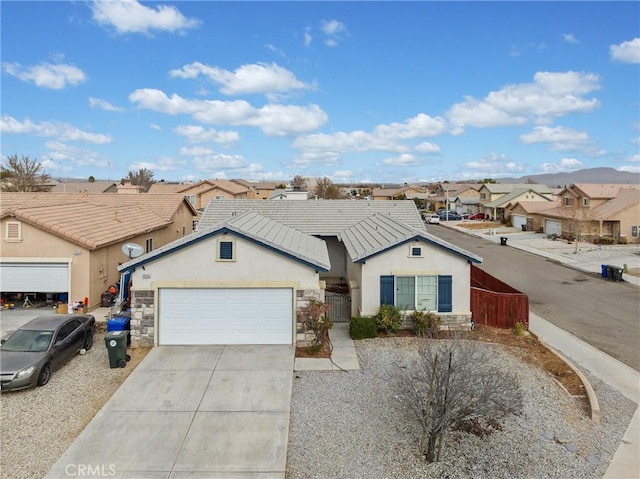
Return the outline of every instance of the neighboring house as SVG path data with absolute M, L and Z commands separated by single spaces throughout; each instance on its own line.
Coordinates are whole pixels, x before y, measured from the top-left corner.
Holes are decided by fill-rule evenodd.
M 158 194 L 166 192 L 178 193 L 184 195 L 190 202 L 196 210 L 204 209 L 211 200 L 216 199 L 246 199 L 249 191 L 247 187 L 230 180 L 219 180 L 204 180 L 197 183 L 180 185 L 161 183 L 154 183 L 148 192 L 154 194 Z
M 48 192 L 55 193 L 117 193 L 117 185 L 115 182 L 107 181 L 96 181 L 92 182 L 86 181 L 56 181 Z
M 562 236 L 579 237 L 579 239 L 593 239 L 597 237 L 609 237 L 616 242 L 640 243 L 638 229 L 640 225 L 640 186 L 623 184 L 572 184 L 561 191 L 559 195 L 559 203 L 554 207 L 538 213 L 540 223 L 547 234 L 555 234 Z
M 479 212 L 477 204 L 479 196 L 478 190 L 482 185 L 476 184 L 440 183 L 434 189 L 434 194 L 427 199 L 427 208 L 431 211 L 437 211 L 442 208 L 450 210 L 455 210 L 459 213 L 474 212 Z M 474 207 L 477 209 L 473 212 Z M 460 196 L 460 201 L 457 200 Z M 467 208 L 472 211 L 467 211 Z
M 323 301 L 327 292 L 348 286 L 351 303 L 347 316 L 374 316 L 382 303 L 393 303 L 407 310 L 424 309 L 437 312 L 447 324 L 469 324 L 471 319 L 470 304 L 470 263 L 481 263 L 480 258 L 427 233 L 413 201 L 368 202 L 345 200 L 277 201 L 247 200 L 210 202 L 195 233 L 121 265 L 119 271 L 131 276 L 132 337 L 134 345 L 179 344 L 231 344 L 296 343 L 297 311 L 312 299 Z
M 453 205 L 452 209 L 459 214 L 468 213 L 472 214 L 480 212 L 480 194 L 476 187 L 466 186 L 454 192 L 453 199 L 449 198 L 449 206 Z M 437 212 L 437 209 L 433 210 Z
M 418 185 L 403 185 L 405 186 L 394 188 L 372 188 L 372 197 L 374 201 L 383 200 L 387 201 L 392 200 L 407 199 L 411 200 L 416 199 L 424 200 L 428 198 L 429 194 L 426 188 Z
M 515 203 L 519 201 L 541 201 L 545 200 L 552 201 L 556 198 L 552 189 L 545 185 L 535 184 L 512 184 L 484 183 L 479 190 L 481 207 L 481 211 L 490 217 L 500 221 L 505 220 L 505 207 L 511 203 Z
M 269 200 L 309 200 L 309 193 L 306 191 L 301 191 L 294 188 L 286 188 L 284 189 L 276 189 L 272 191 L 269 195 Z
M 89 308 L 100 305 L 101 294 L 121 279 L 116 267 L 129 259 L 122 251 L 124 243 L 138 243 L 147 252 L 191 233 L 196 212 L 183 196 L 174 194 L 159 195 L 145 194 L 132 195 L 102 194 L 28 193 L 3 193 L 1 210 L 2 254 L 0 261 L 0 290 L 3 295 L 29 294 L 39 299 L 81 301 L 89 297 Z
M 543 221 L 541 215 L 544 211 L 554 208 L 557 203 L 548 201 L 547 202 L 537 201 L 519 201 L 506 208 L 507 214 L 511 219 L 512 225 L 513 227 L 520 228 L 525 225 L 525 231 L 533 231 L 540 232 L 544 231 Z
M 279 185 L 283 185 L 287 182 L 256 182 L 248 181 L 240 179 L 234 179 L 230 180 L 240 185 L 245 187 L 249 190 L 245 197 L 248 199 L 269 199 L 273 191 L 277 189 Z

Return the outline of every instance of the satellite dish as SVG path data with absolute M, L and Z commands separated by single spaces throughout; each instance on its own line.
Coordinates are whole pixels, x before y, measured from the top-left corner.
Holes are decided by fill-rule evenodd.
M 122 247 L 122 252 L 130 258 L 128 259 L 136 258 L 144 253 L 143 247 L 135 243 L 125 243 Z

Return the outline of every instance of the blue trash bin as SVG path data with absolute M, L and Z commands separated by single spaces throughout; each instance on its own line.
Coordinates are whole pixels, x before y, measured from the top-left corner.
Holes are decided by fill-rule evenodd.
M 607 278 L 607 269 L 608 269 L 606 264 L 602 264 L 601 267 L 601 277 L 605 279 Z
M 120 312 L 119 315 L 109 319 L 107 322 L 107 332 L 118 331 L 130 331 L 130 312 Z M 129 332 L 127 339 L 127 345 L 129 346 L 131 343 L 131 335 Z

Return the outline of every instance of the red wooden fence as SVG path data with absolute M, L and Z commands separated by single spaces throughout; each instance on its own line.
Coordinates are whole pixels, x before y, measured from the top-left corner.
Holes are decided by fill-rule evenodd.
M 529 310 L 528 297 L 514 288 L 472 265 L 471 270 L 471 308 L 473 320 L 476 326 L 488 326 L 506 329 L 512 329 L 519 321 L 527 330 L 529 322 Z

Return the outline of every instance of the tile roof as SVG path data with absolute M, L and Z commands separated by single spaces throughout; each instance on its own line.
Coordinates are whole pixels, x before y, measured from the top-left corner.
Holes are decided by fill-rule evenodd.
M 174 193 L 178 193 L 193 187 L 196 183 L 175 183 L 157 182 L 152 184 L 147 194 L 159 194 Z
M 449 243 L 435 236 L 428 233 L 423 229 L 416 229 L 397 221 L 393 218 L 382 214 L 374 214 L 349 228 L 339 235 L 339 239 L 343 242 L 353 261 L 358 262 L 401 244 L 418 239 L 448 250 L 453 253 L 464 257 L 468 260 L 477 263 L 482 263 L 482 258 Z
M 188 205 L 195 217 L 196 212 L 181 194 L 142 194 L 132 195 L 110 194 L 46 193 L 3 193 L 1 200 L 0 217 L 4 218 L 10 216 L 49 232 L 55 235 L 92 250 L 125 240 L 143 233 L 153 231 L 170 225 L 176 212 L 181 205 Z
M 540 194 L 552 194 L 552 189 L 546 185 L 540 184 L 510 184 L 490 183 L 486 183 L 481 186 L 485 186 L 487 190 L 492 193 L 509 193 L 515 189 L 530 189 Z
M 163 256 L 225 231 L 231 232 L 275 250 L 313 267 L 326 271 L 330 269 L 329 255 L 325 241 L 294 229 L 251 211 L 240 214 L 208 228 L 201 228 L 196 232 L 186 236 L 123 264 L 119 267 L 120 271 L 128 270 L 152 261 L 156 258 Z
M 90 193 L 104 193 L 108 190 L 112 189 L 113 193 L 117 193 L 116 186 L 118 185 L 114 182 L 108 181 L 95 181 L 93 182 L 85 181 L 79 182 L 58 182 L 52 186 L 50 192 L 55 193 L 81 193 L 85 192 Z
M 425 226 L 414 202 L 410 200 L 394 201 L 331 200 L 283 201 L 245 200 L 212 200 L 206 208 L 198 228 L 210 227 L 231 217 L 249 211 L 253 211 L 308 234 L 319 236 L 336 236 L 341 232 L 372 215 L 376 213 L 391 216 L 397 220 L 412 227 L 424 230 Z
M 528 192 L 533 192 L 545 199 L 539 201 L 551 202 L 551 200 L 542 196 L 541 193 L 531 188 L 517 188 L 499 198 L 491 202 L 485 204 L 482 206 L 491 208 L 500 207 L 507 204 L 519 196 Z
M 551 201 L 518 201 L 509 208 L 512 210 L 518 205 L 522 207 L 526 213 L 540 213 L 544 211 L 553 209 L 557 206 L 557 202 Z
M 640 185 L 620 184 L 573 184 L 565 189 L 569 189 L 567 190 L 577 189 L 583 193 L 583 196 L 593 199 L 610 199 L 615 198 L 621 188 L 630 189 L 636 189 L 640 188 Z
M 625 187 L 618 190 L 616 197 L 601 204 L 593 208 L 593 215 L 594 219 L 605 220 L 614 216 L 618 213 L 624 210 L 640 203 L 640 190 L 632 188 L 627 188 Z

